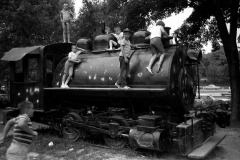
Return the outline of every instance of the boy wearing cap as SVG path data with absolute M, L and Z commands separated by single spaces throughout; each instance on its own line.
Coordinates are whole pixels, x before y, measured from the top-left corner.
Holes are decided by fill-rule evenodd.
M 158 64 L 158 68 L 157 72 L 159 72 L 161 70 L 161 66 L 164 59 L 165 53 L 165 51 L 162 42 L 161 38 L 164 37 L 168 37 L 168 35 L 164 29 L 165 25 L 163 21 L 158 21 L 155 26 L 152 27 L 150 31 L 151 32 L 150 39 L 150 46 L 152 54 L 153 55 L 151 59 L 150 60 L 149 64 L 146 68 L 151 74 L 152 76 L 153 74 L 153 73 L 151 69 L 154 62 L 159 54 L 160 54 L 160 56 Z
M 132 45 L 129 40 L 131 31 L 127 28 L 123 30 L 124 35 L 124 38 L 119 42 L 121 47 L 121 51 L 119 55 L 120 67 L 120 74 L 116 83 L 114 84 L 119 88 L 127 89 L 131 88 L 127 86 L 127 84 L 126 80 L 129 70 L 129 59 L 131 47 Z

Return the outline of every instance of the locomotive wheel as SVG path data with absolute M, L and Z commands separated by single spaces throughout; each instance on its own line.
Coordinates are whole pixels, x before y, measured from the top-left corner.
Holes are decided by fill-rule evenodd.
M 106 144 L 108 146 L 114 149 L 120 149 L 124 147 L 126 145 L 127 141 L 125 138 L 121 137 L 112 138 L 110 135 L 104 135 L 103 137 Z M 124 119 L 122 116 L 115 115 L 109 118 L 115 118 L 112 121 L 112 122 L 117 123 L 121 126 L 129 126 L 129 123 L 125 120 Z
M 73 112 L 72 112 L 70 113 L 69 113 L 64 117 L 61 129 L 61 132 L 64 138 L 69 140 L 71 141 L 75 141 L 81 137 L 84 137 L 85 136 L 85 132 L 66 123 L 66 120 L 82 120 L 82 119 L 77 113 Z

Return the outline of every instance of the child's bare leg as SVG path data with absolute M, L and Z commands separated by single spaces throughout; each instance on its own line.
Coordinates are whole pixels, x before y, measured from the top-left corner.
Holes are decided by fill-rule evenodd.
M 69 74 L 69 75 L 65 83 L 65 85 L 67 85 L 72 77 L 73 76 Z
M 71 27 L 70 22 L 66 22 L 67 29 L 67 33 L 68 43 L 71 43 L 70 38 L 70 31 Z
M 65 83 L 65 85 L 67 85 L 72 77 L 73 73 L 73 67 L 72 65 L 69 69 L 69 75 Z
M 162 53 L 160 56 L 158 64 L 158 68 L 157 72 L 158 72 L 162 69 L 161 68 L 165 55 L 165 53 Z
M 60 85 L 64 86 L 66 78 L 66 73 L 64 73 L 62 79 L 62 84 Z
M 65 22 L 62 23 L 63 31 L 63 43 L 66 43 L 66 26 Z
M 113 49 L 113 45 L 116 46 L 117 44 L 115 41 L 111 40 L 109 42 L 109 50 L 112 50 Z
M 146 67 L 149 72 L 153 75 L 152 71 L 151 70 L 153 64 L 157 57 L 157 54 L 154 54 L 150 60 L 149 65 Z

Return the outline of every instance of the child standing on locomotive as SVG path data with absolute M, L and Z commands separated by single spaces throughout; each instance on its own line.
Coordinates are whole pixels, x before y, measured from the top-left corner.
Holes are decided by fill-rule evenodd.
M 116 27 L 114 28 L 115 34 L 112 34 L 117 38 L 117 42 L 113 40 L 110 40 L 109 43 L 109 49 L 106 50 L 112 50 L 113 48 L 114 47 L 119 48 L 120 47 L 120 43 L 123 38 L 123 31 L 122 33 L 120 27 Z
M 64 4 L 63 6 L 63 10 L 60 13 L 60 19 L 62 24 L 63 30 L 63 43 L 67 43 L 65 42 L 71 43 L 70 40 L 70 32 L 71 22 L 73 18 L 73 14 L 68 8 L 68 4 Z M 66 36 L 67 33 L 67 38 Z
M 7 160 L 24 160 L 27 158 L 27 154 L 29 150 L 31 144 L 33 140 L 34 136 L 38 136 L 37 132 L 33 130 L 32 125 L 32 123 L 30 119 L 33 115 L 34 109 L 33 103 L 28 101 L 22 101 L 18 106 L 18 107 L 20 111 L 20 115 L 17 117 L 9 120 L 6 124 L 3 130 L 2 136 L 0 139 L 0 143 L 3 143 L 6 137 L 12 126 L 14 126 L 13 131 L 13 140 L 11 144 L 6 153 L 6 156 Z
M 85 50 L 78 48 L 77 47 L 76 45 L 72 45 L 72 53 L 71 51 L 68 55 L 68 59 L 65 63 L 64 68 L 64 73 L 62 79 L 62 83 L 61 88 L 69 88 L 69 86 L 67 85 L 71 78 L 73 74 L 73 68 L 75 63 L 79 63 L 82 61 L 78 59 L 77 60 L 77 56 L 83 51 Z M 78 50 L 76 49 L 80 49 L 80 51 L 76 51 Z M 67 75 L 67 73 L 68 74 L 68 78 Z M 66 79 L 67 76 L 67 80 Z
M 158 21 L 155 26 L 151 28 L 150 33 L 151 31 L 150 40 L 150 46 L 152 54 L 153 55 L 151 59 L 150 60 L 149 65 L 145 68 L 153 75 L 152 69 L 151 69 L 154 62 L 159 54 L 160 54 L 160 56 L 158 64 L 158 68 L 157 72 L 159 72 L 161 70 L 161 66 L 164 59 L 165 53 L 165 51 L 162 42 L 161 38 L 164 37 L 168 37 L 168 35 L 166 31 L 164 29 L 165 25 L 163 21 Z
M 126 80 L 129 70 L 129 66 L 130 52 L 132 44 L 130 43 L 130 39 L 129 41 L 131 31 L 127 28 L 123 30 L 124 36 L 124 37 L 121 42 L 120 40 L 121 51 L 119 55 L 120 67 L 120 74 L 116 83 L 114 84 L 119 88 L 129 89 L 130 87 L 127 86 L 127 84 Z

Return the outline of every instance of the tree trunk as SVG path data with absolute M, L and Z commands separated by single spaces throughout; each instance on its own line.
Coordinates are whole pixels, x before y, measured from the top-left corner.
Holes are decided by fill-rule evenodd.
M 231 116 L 232 120 L 236 120 L 240 121 L 240 74 L 239 65 L 238 52 L 236 42 L 235 40 L 230 38 L 231 37 L 221 37 L 221 38 L 223 41 L 223 43 L 225 54 L 227 58 L 229 69 L 230 82 L 231 90 L 231 106 L 232 114 Z
M 231 97 L 232 115 L 232 120 L 239 120 L 240 122 L 240 74 L 239 67 L 238 52 L 236 44 L 236 42 L 230 42 L 230 44 L 226 46 L 224 43 L 224 49 L 226 54 L 230 55 L 228 59 L 229 65 L 229 70 L 231 89 Z
M 231 1 L 230 12 L 230 34 L 227 29 L 225 20 L 223 15 L 223 11 L 221 10 L 219 5 L 219 1 L 215 0 L 212 0 L 214 8 L 214 15 L 217 21 L 218 28 L 220 32 L 220 36 L 222 40 L 226 57 L 228 62 L 229 68 L 230 81 L 231 91 L 231 98 L 232 120 L 239 120 L 240 122 L 240 76 L 239 65 L 238 52 L 236 42 L 236 34 L 237 28 L 238 14 L 239 0 L 233 0 Z

